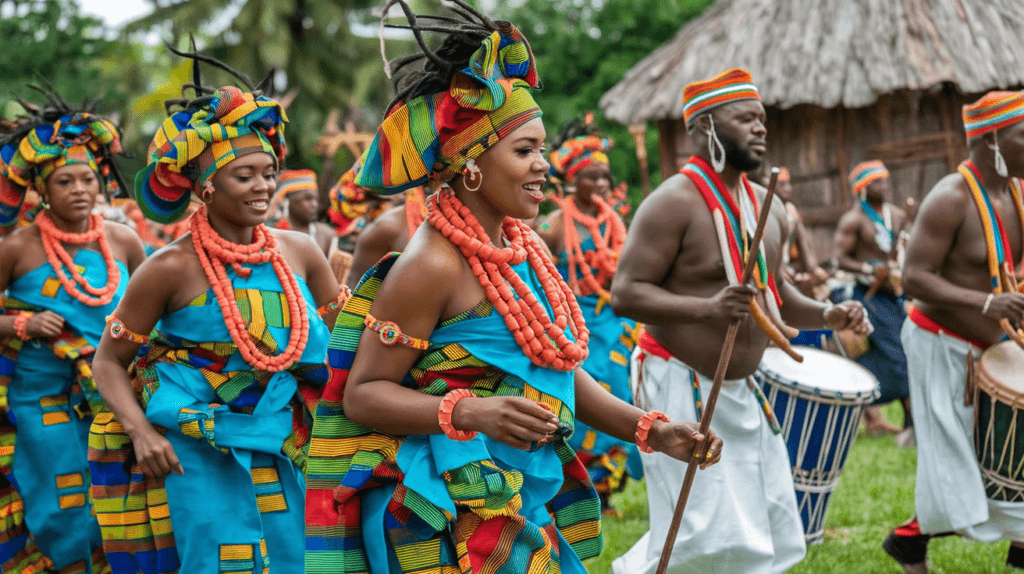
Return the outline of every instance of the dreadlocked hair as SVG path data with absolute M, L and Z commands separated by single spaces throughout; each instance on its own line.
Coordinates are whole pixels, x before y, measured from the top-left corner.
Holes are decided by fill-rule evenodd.
M 180 98 L 165 100 L 164 104 L 165 110 L 169 115 L 176 111 L 180 111 L 204 106 L 212 101 L 217 88 L 203 85 L 201 74 L 200 65 L 204 63 L 228 73 L 242 83 L 246 89 L 256 97 L 263 95 L 272 98 L 273 92 L 272 79 L 277 70 L 272 68 L 259 83 L 253 84 L 250 76 L 233 68 L 227 64 L 215 58 L 197 52 L 194 36 L 190 36 L 191 52 L 179 51 L 169 44 L 165 46 L 177 56 L 192 60 L 192 81 L 182 85 Z M 191 98 L 185 94 L 192 90 Z
M 46 102 L 38 105 L 18 98 L 15 99 L 25 112 L 12 120 L 5 120 L 0 128 L 0 149 L 12 143 L 16 145 L 37 128 L 44 125 L 52 125 L 65 116 L 83 113 L 95 115 L 101 99 L 85 99 L 80 106 L 73 106 L 63 99 L 51 83 L 44 78 L 38 77 L 42 85 L 28 84 L 28 88 L 42 95 Z M 104 158 L 96 158 L 98 164 L 106 168 L 116 183 L 118 196 L 123 198 L 128 193 L 125 181 L 111 155 Z M 102 186 L 104 196 L 111 200 L 111 194 L 105 182 Z M 104 178 L 100 177 L 102 183 Z
M 557 150 L 568 141 L 578 137 L 593 136 L 606 137 L 593 120 L 592 114 L 588 112 L 584 117 L 578 117 L 571 120 L 566 124 L 552 142 L 552 147 Z
M 424 60 L 422 69 L 408 71 L 395 81 L 396 95 L 387 106 L 387 114 L 396 106 L 418 97 L 448 90 L 454 75 L 467 66 L 473 54 L 480 48 L 480 44 L 495 31 L 500 31 L 511 25 L 507 22 L 492 20 L 462 0 L 447 0 L 452 4 L 451 9 L 455 16 L 426 15 L 416 15 L 406 0 L 388 0 L 384 6 L 380 24 L 381 53 L 385 63 L 385 71 L 390 79 L 412 64 Z M 386 56 L 383 32 L 385 28 L 411 30 L 421 51 L 417 54 L 399 57 L 389 61 Z M 390 9 L 397 4 L 404 13 L 408 25 L 386 23 Z M 435 49 L 430 49 L 424 37 L 425 31 L 444 35 L 441 44 Z

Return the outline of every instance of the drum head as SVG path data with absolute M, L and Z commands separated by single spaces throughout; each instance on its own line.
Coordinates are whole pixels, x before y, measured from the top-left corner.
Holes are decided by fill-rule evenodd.
M 1001 387 L 1015 395 L 1024 394 L 1024 356 L 1024 350 L 1013 341 L 1005 341 L 988 348 L 982 355 L 980 361 L 980 367 L 981 375 L 979 383 Z
M 760 367 L 761 372 L 769 379 L 809 394 L 848 400 L 855 403 L 867 402 L 876 399 L 878 382 L 874 375 L 865 368 L 855 362 L 835 354 L 809 347 L 796 347 L 797 352 L 804 356 L 804 361 L 799 364 L 778 348 L 772 347 L 765 350 Z

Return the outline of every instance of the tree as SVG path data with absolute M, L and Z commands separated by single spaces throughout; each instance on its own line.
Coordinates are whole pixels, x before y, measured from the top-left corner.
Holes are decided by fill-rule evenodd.
M 499 8 L 500 16 L 516 24 L 527 36 L 536 57 L 544 88 L 536 97 L 545 115 L 545 124 L 552 138 L 564 124 L 588 111 L 594 111 L 603 130 L 616 141 L 610 156 L 614 172 L 630 184 L 631 197 L 638 203 L 640 174 L 634 141 L 627 128 L 601 119 L 598 101 L 633 66 L 659 46 L 671 39 L 688 20 L 700 14 L 714 0 L 526 0 L 520 3 L 507 2 Z M 656 128 L 648 126 L 646 137 L 650 173 L 654 181 L 658 181 L 659 167 Z

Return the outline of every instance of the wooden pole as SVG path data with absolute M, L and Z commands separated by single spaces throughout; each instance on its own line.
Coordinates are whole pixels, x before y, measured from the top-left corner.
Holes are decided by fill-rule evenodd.
M 632 124 L 628 128 L 634 139 L 636 149 L 636 153 L 640 168 L 643 194 L 643 198 L 647 197 L 651 191 L 647 153 L 645 143 L 646 124 Z
M 699 463 L 703 458 L 708 447 L 706 439 L 698 451 L 699 456 L 690 460 L 676 505 L 666 541 L 663 548 L 656 574 L 665 574 L 680 525 L 682 517 L 693 483 Z M 714 376 L 712 387 L 707 399 L 700 425 L 700 433 L 707 437 L 719 394 L 730 359 L 741 321 L 736 320 L 731 323 L 727 332 L 722 351 Z M 780 170 L 776 167 L 772 169 L 771 176 L 754 235 L 751 249 L 746 260 L 740 284 L 746 284 L 750 280 L 755 264 L 774 195 Z

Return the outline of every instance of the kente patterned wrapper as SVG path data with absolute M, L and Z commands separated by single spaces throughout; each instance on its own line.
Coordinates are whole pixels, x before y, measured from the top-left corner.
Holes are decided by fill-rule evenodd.
M 687 128 L 691 127 L 694 120 L 702 114 L 729 103 L 745 100 L 761 100 L 760 96 L 749 72 L 738 67 L 724 72 L 710 79 L 691 83 L 684 88 L 683 94 L 684 110 L 684 118 Z
M 232 86 L 224 86 L 200 106 L 177 112 L 166 119 L 150 144 L 148 165 L 138 173 L 135 182 L 135 198 L 146 217 L 161 223 L 172 223 L 185 215 L 192 193 L 219 169 L 247 153 L 266 152 L 276 159 L 279 167 L 284 160 L 287 150 L 284 138 L 284 126 L 288 118 L 278 102 L 263 96 L 256 96 Z
M 93 501 L 88 495 L 90 480 L 86 437 L 93 414 L 100 411 L 103 403 L 93 380 L 92 358 L 105 327 L 104 317 L 113 311 L 128 282 L 128 273 L 122 262 L 116 262 L 121 269 L 121 278 L 115 298 L 107 305 L 92 308 L 80 302 L 65 291 L 51 266 L 46 263 L 12 281 L 4 305 L 4 313 L 54 311 L 66 319 L 63 332 L 57 337 L 26 342 L 14 337 L 0 340 L 0 403 L 8 413 L 0 419 L 0 471 L 13 490 L 0 493 L 15 514 L 0 520 L 0 572 L 32 572 L 29 557 L 37 553 L 53 565 L 46 572 L 98 572 L 108 564 L 103 555 L 100 528 L 95 517 Z M 106 277 L 103 258 L 94 251 L 79 250 L 72 260 L 86 279 L 95 282 Z
M 571 139 L 562 144 L 557 151 L 550 154 L 551 172 L 565 182 L 571 182 L 577 173 L 585 167 L 596 164 L 609 165 L 609 160 L 606 152 L 611 149 L 613 143 L 609 139 L 596 136 L 580 136 Z
M 18 142 L 13 142 L 0 148 L 0 226 L 9 225 L 17 219 L 28 188 L 33 188 L 38 192 L 45 190 L 46 179 L 56 168 L 68 165 L 89 165 L 109 189 L 116 189 L 116 180 L 112 175 L 109 163 L 114 155 L 121 153 L 122 147 L 116 127 L 108 120 L 90 113 L 80 112 L 65 115 L 52 124 L 40 124 Z
M 317 177 L 315 172 L 311 170 L 305 169 L 303 170 L 287 170 L 280 173 L 277 179 L 277 188 L 273 200 L 276 202 L 281 201 L 290 194 L 295 192 L 307 190 L 318 192 Z
M 360 161 L 362 166 L 355 180 L 356 184 L 387 195 L 425 184 L 430 178 L 446 183 L 462 172 L 468 159 L 474 159 L 518 127 L 542 115 L 531 93 L 531 89 L 540 89 L 540 83 L 533 55 L 525 36 L 511 23 L 499 23 L 501 29 L 488 36 L 473 55 L 468 66 L 456 74 L 447 91 L 421 96 L 392 108 Z
M 345 416 L 342 405 L 344 390 L 364 327 L 364 320 L 381 284 L 398 257 L 391 254 L 366 273 L 340 314 L 327 352 L 333 375 L 315 412 L 307 472 L 306 544 L 307 574 L 365 573 L 392 560 L 391 573 L 422 572 L 492 574 L 524 572 L 579 574 L 585 572 L 579 559 L 598 555 L 601 548 L 600 505 L 585 468 L 562 437 L 531 452 L 515 450 L 481 434 L 468 442 L 454 442 L 442 434 L 395 437 L 354 423 Z M 473 308 L 440 324 L 432 334 L 429 346 L 400 384 L 435 397 L 456 389 L 470 389 L 480 397 L 518 395 L 546 404 L 565 424 L 574 425 L 572 374 L 534 366 L 507 333 L 500 316 L 486 299 Z
M 1014 124 L 1024 120 L 1024 92 L 995 91 L 987 94 L 975 102 L 964 106 L 962 112 L 967 140 L 983 135 Z
M 849 181 L 854 193 L 858 195 L 862 195 L 864 191 L 872 182 L 890 177 L 890 173 L 882 162 L 877 160 L 873 160 L 860 163 L 854 167 L 849 176 Z

